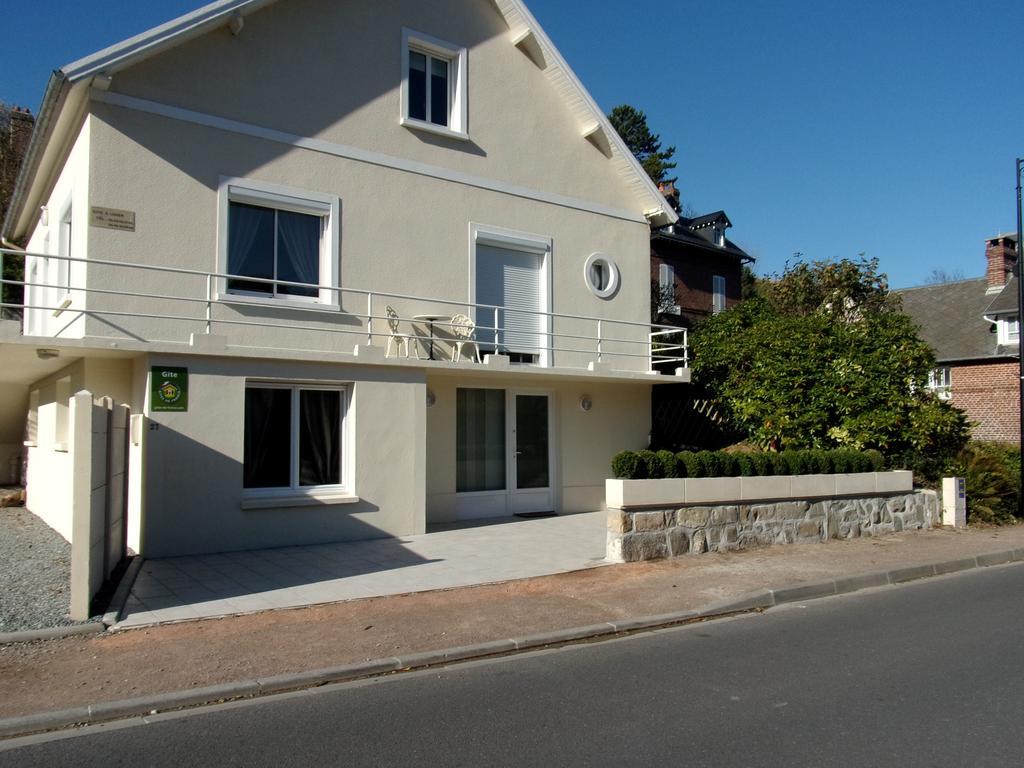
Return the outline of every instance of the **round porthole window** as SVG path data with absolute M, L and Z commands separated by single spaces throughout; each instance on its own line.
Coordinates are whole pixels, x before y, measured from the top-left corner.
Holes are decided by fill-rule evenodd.
M 594 253 L 587 258 L 584 267 L 584 275 L 587 286 L 594 295 L 600 298 L 607 298 L 613 295 L 619 287 L 620 275 L 618 268 L 614 261 L 604 254 L 600 253 Z

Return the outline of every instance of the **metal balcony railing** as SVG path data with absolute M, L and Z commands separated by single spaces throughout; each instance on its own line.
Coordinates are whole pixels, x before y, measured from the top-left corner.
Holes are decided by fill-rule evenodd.
M 425 352 L 440 347 L 446 353 L 452 340 L 448 319 L 457 314 L 467 314 L 476 321 L 474 340 L 482 352 L 508 354 L 513 360 L 548 367 L 586 367 L 587 361 L 603 362 L 620 371 L 669 370 L 688 365 L 687 329 L 575 314 L 535 311 L 433 297 L 342 287 L 333 287 L 137 263 L 0 250 L 0 261 L 15 255 L 25 259 L 22 279 L 2 278 L 4 317 L 22 317 L 24 335 L 131 339 L 137 342 L 183 342 L 192 334 L 224 334 L 232 346 L 310 352 L 340 350 L 348 343 L 384 346 L 391 334 L 386 307 L 395 307 L 402 334 L 419 343 Z M 269 291 L 283 289 L 317 297 L 270 298 Z M 249 290 L 233 292 L 228 287 L 243 282 Z M 268 285 L 268 294 L 262 295 L 259 285 Z

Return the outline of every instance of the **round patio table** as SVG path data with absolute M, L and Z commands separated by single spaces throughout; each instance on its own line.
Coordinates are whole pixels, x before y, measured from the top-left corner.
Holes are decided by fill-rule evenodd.
M 434 328 L 434 324 L 438 322 L 447 322 L 451 320 L 451 316 L 434 314 L 419 314 L 413 316 L 413 320 L 423 322 L 427 324 L 430 338 L 429 349 L 429 360 L 435 360 L 434 351 L 434 343 L 435 339 Z

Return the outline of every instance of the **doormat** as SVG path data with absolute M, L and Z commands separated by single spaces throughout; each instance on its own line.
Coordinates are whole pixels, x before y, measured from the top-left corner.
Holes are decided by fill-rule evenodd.
M 538 512 L 517 513 L 513 516 L 520 518 L 526 519 L 545 518 L 558 516 L 555 511 L 542 511 Z

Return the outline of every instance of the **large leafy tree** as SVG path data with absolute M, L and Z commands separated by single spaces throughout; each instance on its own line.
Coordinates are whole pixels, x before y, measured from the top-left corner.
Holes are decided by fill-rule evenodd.
M 655 184 L 675 182 L 676 178 L 669 178 L 669 172 L 677 166 L 672 160 L 675 150 L 673 145 L 662 150 L 660 136 L 650 130 L 645 113 L 629 105 L 618 105 L 609 113 L 608 118 L 615 129 Z
M 888 293 L 885 276 L 878 272 L 876 259 L 804 263 L 787 268 L 781 276 L 759 280 L 754 297 L 705 321 L 693 335 L 694 377 L 717 398 L 735 427 L 766 449 L 825 447 L 878 448 L 896 461 L 933 476 L 967 441 L 967 420 L 960 411 L 934 397 L 926 388 L 927 375 L 935 363 L 931 350 L 918 337 L 911 319 L 900 311 L 898 299 Z

